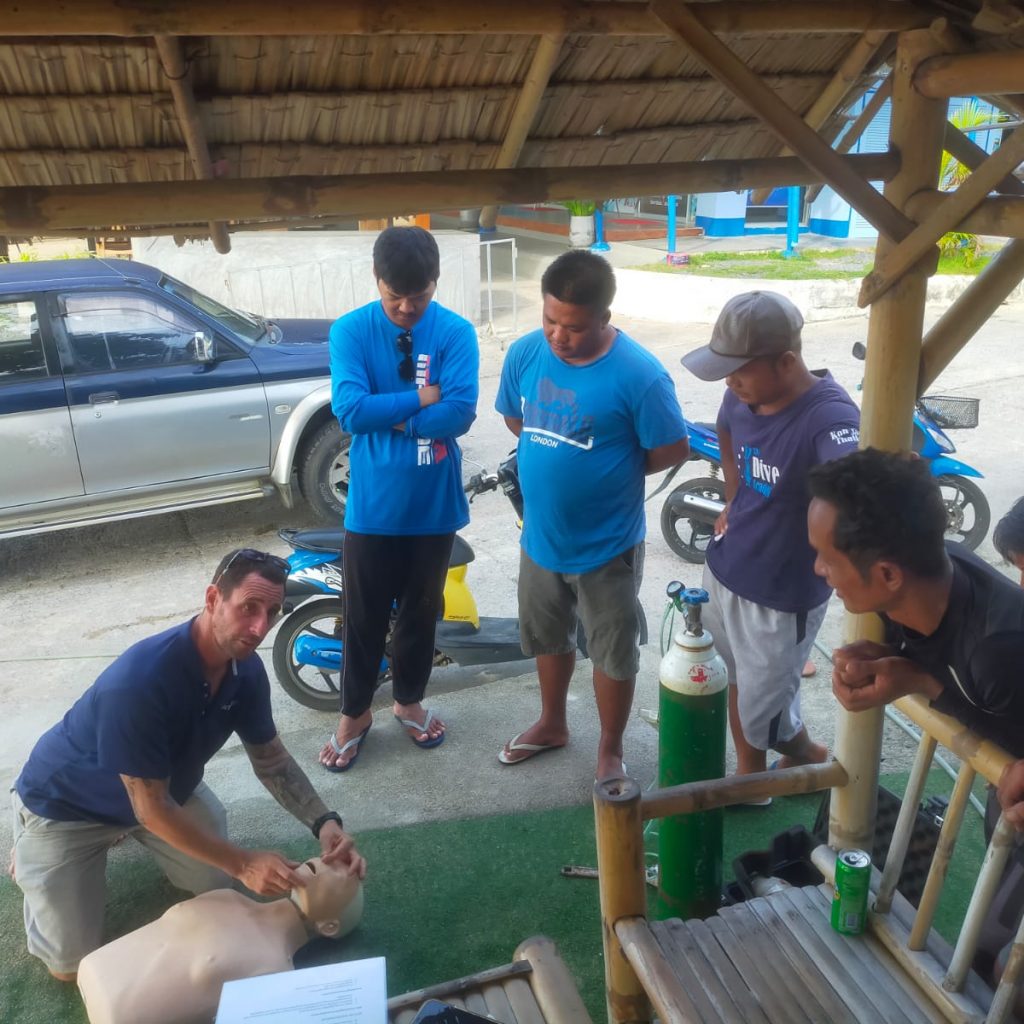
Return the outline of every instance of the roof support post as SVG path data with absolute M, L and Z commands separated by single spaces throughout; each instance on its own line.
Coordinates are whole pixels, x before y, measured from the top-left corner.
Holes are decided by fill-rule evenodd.
M 853 147 L 876 116 L 886 100 L 890 98 L 892 90 L 892 74 L 890 73 L 878 87 L 859 115 L 835 147 L 836 153 L 845 154 Z M 808 189 L 806 195 L 806 201 L 808 205 L 813 202 L 824 186 L 818 185 Z
M 1024 196 L 1001 196 L 986 199 L 956 225 L 954 230 L 980 235 L 990 235 L 1009 238 L 1024 238 Z M 951 194 L 932 189 L 916 193 L 905 203 L 904 210 L 912 217 L 923 219 L 952 200 Z
M 1008 241 L 997 256 L 953 303 L 927 333 L 922 344 L 917 394 L 923 394 L 975 334 L 1024 279 L 1024 240 L 1016 239 Z
M 751 71 L 736 55 L 705 27 L 693 8 L 676 0 L 652 0 L 651 10 L 664 24 L 668 31 L 686 46 L 726 88 L 743 101 L 809 166 L 818 172 L 829 185 L 886 237 L 899 242 L 913 230 L 914 224 L 898 209 L 877 192 L 869 182 L 851 170 L 826 142 Z
M 896 451 L 910 449 L 928 274 L 919 262 L 873 305 L 870 313 L 861 424 L 861 445 Z M 919 63 L 941 51 L 941 45 L 929 31 L 914 31 L 899 36 L 893 75 L 893 105 L 889 144 L 902 154 L 901 169 L 883 190 L 887 200 L 898 207 L 918 189 L 933 187 L 938 178 L 947 103 L 921 97 L 912 87 L 911 79 Z M 883 719 L 883 708 L 851 713 L 839 707 L 834 753 L 849 775 L 849 785 L 832 791 L 828 844 L 837 849 L 856 847 L 872 849 Z M 845 638 L 881 640 L 881 621 L 874 615 L 847 615 L 844 630 Z M 895 248 L 894 243 L 880 234 L 876 251 L 876 266 Z
M 879 254 L 874 270 L 863 281 L 858 302 L 861 308 L 875 301 L 897 282 L 902 275 L 931 251 L 942 236 L 955 228 L 957 224 L 979 205 L 1007 174 L 1011 173 L 1024 159 L 1024 131 L 1013 134 L 968 177 L 949 197 L 948 201 L 937 207 L 917 226 L 911 234 L 883 257 Z
M 565 35 L 540 35 L 535 51 L 514 108 L 506 134 L 493 166 L 497 168 L 510 168 L 515 167 L 538 111 L 546 89 L 559 60 Z M 480 227 L 489 231 L 495 227 L 498 211 L 497 205 L 489 205 L 482 209 L 479 219 Z
M 164 74 L 167 79 L 182 136 L 187 148 L 196 178 L 210 181 L 214 176 L 208 148 L 204 135 L 192 86 L 190 65 L 185 59 L 180 39 L 174 36 L 158 35 L 154 38 Z M 217 252 L 223 254 L 230 252 L 231 244 L 226 224 L 222 221 L 209 221 L 210 237 Z
M 959 162 L 972 170 L 976 170 L 990 155 L 951 122 L 947 122 L 945 130 L 944 147 L 946 152 Z M 1024 194 L 1024 181 L 1011 173 L 996 185 L 996 191 L 1009 194 Z
M 870 31 L 863 34 L 855 43 L 828 84 L 815 100 L 804 116 L 804 121 L 817 132 L 835 112 L 849 93 L 869 62 L 889 35 L 885 32 Z M 755 204 L 762 204 L 770 193 L 766 190 L 756 190 L 750 200 Z M 785 146 L 779 155 L 790 155 L 790 148 Z

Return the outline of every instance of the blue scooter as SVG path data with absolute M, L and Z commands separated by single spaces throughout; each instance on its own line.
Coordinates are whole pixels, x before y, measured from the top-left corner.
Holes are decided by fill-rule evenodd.
M 977 398 L 931 395 L 917 399 L 913 421 L 913 448 L 929 465 L 940 486 L 948 517 L 947 537 L 973 550 L 978 547 L 987 534 L 991 519 L 990 508 L 983 492 L 973 479 L 984 475 L 972 467 L 951 457 L 957 447 L 944 430 L 977 427 L 980 402 Z M 707 548 L 714 534 L 714 524 L 725 503 L 724 481 L 721 477 L 721 458 L 715 424 L 689 423 L 691 460 L 704 460 L 710 464 L 710 474 L 686 481 L 675 488 L 666 499 L 661 512 L 662 533 L 670 548 L 684 559 L 695 564 L 704 563 Z M 853 357 L 863 360 L 867 351 L 859 341 L 853 347 Z

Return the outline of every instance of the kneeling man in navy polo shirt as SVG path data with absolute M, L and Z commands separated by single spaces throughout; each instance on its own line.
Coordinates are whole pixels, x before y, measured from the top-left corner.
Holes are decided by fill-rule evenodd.
M 241 848 L 227 840 L 225 809 L 202 780 L 206 764 L 233 733 L 239 734 L 256 775 L 277 801 L 318 837 L 324 861 L 342 864 L 362 878 L 366 868 L 336 812 L 329 811 L 280 740 L 272 717 L 268 676 L 256 651 L 281 610 L 288 567 L 283 560 L 253 549 L 238 549 L 223 557 L 206 591 L 203 611 L 194 619 L 135 644 L 108 667 L 62 719 L 39 739 L 11 792 L 14 808 L 13 877 L 23 891 L 28 948 L 61 981 L 74 981 L 80 959 L 103 943 L 106 852 L 125 832 L 150 849 L 172 884 L 194 893 L 231 886 L 233 878 L 260 895 L 282 894 L 303 883 L 294 863 L 276 852 Z

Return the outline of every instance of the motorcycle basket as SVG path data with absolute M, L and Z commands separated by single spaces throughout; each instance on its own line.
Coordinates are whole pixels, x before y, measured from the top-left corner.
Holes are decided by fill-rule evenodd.
M 927 414 L 942 429 L 974 428 L 978 426 L 980 399 L 955 396 L 927 395 L 920 398 L 920 405 Z

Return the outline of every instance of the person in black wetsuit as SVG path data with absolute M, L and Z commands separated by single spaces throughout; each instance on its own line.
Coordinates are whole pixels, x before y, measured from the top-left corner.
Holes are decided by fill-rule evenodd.
M 810 473 L 809 539 L 816 552 L 815 570 L 826 579 L 851 613 L 878 612 L 885 626 L 884 644 L 861 640 L 834 651 L 833 692 L 845 709 L 860 712 L 915 692 L 926 696 L 936 710 L 954 717 L 985 738 L 994 741 L 1018 759 L 990 791 L 985 833 L 989 839 L 1002 809 L 1008 809 L 1008 821 L 1024 830 L 1024 590 L 961 545 L 945 543 L 946 513 L 940 491 L 925 461 L 869 448 L 816 468 Z M 976 966 L 990 976 L 996 956 L 1013 937 L 1024 906 L 1024 846 L 1019 842 L 985 923 Z

